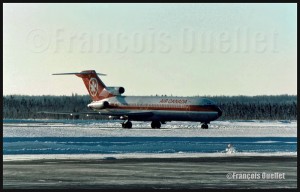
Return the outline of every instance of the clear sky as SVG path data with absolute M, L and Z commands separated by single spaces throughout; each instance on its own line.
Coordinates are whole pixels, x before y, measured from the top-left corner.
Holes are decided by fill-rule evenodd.
M 297 4 L 156 4 L 21 4 L 4 4 L 3 33 L 3 94 L 48 95 L 88 94 L 81 79 L 75 76 L 51 76 L 50 73 L 69 72 L 75 72 L 92 69 L 109 75 L 101 78 L 107 86 L 125 86 L 125 95 L 148 95 L 163 94 L 181 96 L 208 95 L 262 95 L 297 94 Z

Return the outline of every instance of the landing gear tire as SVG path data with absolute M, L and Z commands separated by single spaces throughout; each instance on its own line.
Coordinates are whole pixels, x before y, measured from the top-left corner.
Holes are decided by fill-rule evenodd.
M 208 127 L 207 123 L 205 123 L 201 125 L 201 128 L 204 129 L 208 129 Z
M 160 121 L 152 121 L 151 126 L 153 129 L 157 128 L 158 130 L 161 126 L 161 125 Z
M 127 122 L 122 123 L 122 128 L 128 128 L 128 129 L 132 128 L 132 123 L 129 121 L 125 121 Z

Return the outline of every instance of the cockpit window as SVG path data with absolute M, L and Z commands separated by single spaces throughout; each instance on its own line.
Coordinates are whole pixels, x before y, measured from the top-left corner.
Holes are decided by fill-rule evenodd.
M 216 104 L 212 101 L 208 99 L 203 99 L 203 103 L 206 105 L 214 105 Z

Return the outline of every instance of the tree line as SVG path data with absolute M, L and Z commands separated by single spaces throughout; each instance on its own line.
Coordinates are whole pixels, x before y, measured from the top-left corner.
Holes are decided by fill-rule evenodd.
M 72 96 L 54 96 L 48 95 L 38 96 L 16 95 L 9 95 L 3 96 L 3 119 L 10 119 L 68 119 L 72 118 L 89 119 L 109 119 L 105 116 L 95 115 L 90 116 L 82 115 L 78 116 L 62 115 L 44 114 L 39 112 L 45 111 L 54 112 L 86 112 L 91 111 L 87 108 L 87 104 L 91 102 L 89 95 L 82 95 L 72 94 Z M 277 96 L 204 96 L 216 102 L 223 112 L 223 116 L 219 120 L 297 120 L 297 96 L 291 95 L 279 95 Z

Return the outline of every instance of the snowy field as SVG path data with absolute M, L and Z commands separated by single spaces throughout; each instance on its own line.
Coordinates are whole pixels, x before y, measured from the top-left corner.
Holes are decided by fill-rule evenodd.
M 297 137 L 297 121 L 216 121 L 209 123 L 209 129 L 200 129 L 200 123 L 194 122 L 167 122 L 167 124 L 163 124 L 161 129 L 150 129 L 150 122 L 133 122 L 133 129 L 125 129 L 121 128 L 121 121 L 104 121 L 70 120 L 3 120 L 3 137 Z

